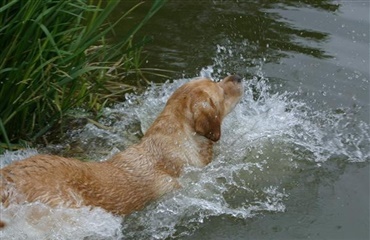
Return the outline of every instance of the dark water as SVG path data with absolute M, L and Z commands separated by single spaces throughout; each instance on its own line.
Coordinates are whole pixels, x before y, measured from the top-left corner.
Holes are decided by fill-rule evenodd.
M 238 73 L 249 79 L 260 75 L 269 80 L 270 91 L 278 93 L 287 91 L 292 94 L 291 99 L 303 101 L 313 111 L 324 111 L 339 114 L 347 126 L 335 133 L 336 126 L 329 130 L 334 134 L 368 138 L 365 142 L 369 143 L 369 127 L 357 131 L 360 121 L 369 124 L 369 2 L 364 1 L 186 1 L 172 0 L 151 21 L 140 34 L 150 36 L 154 39 L 146 48 L 148 56 L 147 66 L 176 71 L 170 77 L 174 79 L 197 76 L 203 67 L 212 66 L 213 74 L 219 78 L 228 73 Z M 368 146 L 358 145 L 363 154 L 355 161 L 351 161 L 347 156 L 333 154 L 326 159 L 319 170 L 303 168 L 293 174 L 289 196 L 283 201 L 286 208 L 283 213 L 268 213 L 242 220 L 221 214 L 214 217 L 207 217 L 187 239 L 369 239 L 369 163 Z M 304 153 L 296 153 L 298 159 L 303 159 L 299 155 Z M 349 144 L 353 140 L 347 139 Z
M 41 204 L 32 204 L 3 211 L 4 217 L 17 213 L 12 226 L 0 234 L 3 239 L 231 239 L 330 239 L 369 240 L 369 184 L 370 138 L 369 53 L 369 1 L 244 1 L 172 0 L 143 28 L 139 35 L 152 37 L 152 42 L 146 46 L 147 60 L 143 67 L 171 70 L 168 80 L 152 76 L 153 81 L 166 83 L 150 86 L 144 94 L 126 96 L 126 102 L 104 109 L 101 124 L 109 127 L 104 129 L 91 123 L 80 129 L 70 130 L 66 145 L 81 149 L 92 159 L 103 159 L 137 141 L 163 107 L 169 96 L 179 85 L 200 74 L 219 79 L 230 73 L 237 73 L 244 76 L 245 94 L 241 102 L 225 120 L 222 127 L 222 139 L 215 147 L 214 161 L 204 169 L 187 169 L 180 181 L 183 188 L 150 205 L 144 210 L 121 219 L 99 209 L 51 209 Z M 33 227 L 25 219 L 32 214 L 32 207 L 50 213 Z M 5 164 L 36 153 L 28 151 L 17 153 L 8 153 L 0 156 L 0 162 Z M 139 21 L 150 6 L 149 2 L 132 14 L 131 22 Z M 123 1 L 116 11 L 116 17 L 138 1 Z M 117 26 L 117 38 L 124 35 L 127 25 Z M 64 148 L 67 146 L 51 146 L 41 151 Z M 50 226 L 45 234 L 44 225 Z

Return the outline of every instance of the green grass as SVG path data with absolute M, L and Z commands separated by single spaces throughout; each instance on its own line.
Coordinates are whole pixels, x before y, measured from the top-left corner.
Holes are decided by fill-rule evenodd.
M 151 8 L 139 24 L 123 31 L 128 33 L 118 42 L 110 42 L 108 37 L 117 23 L 124 20 L 131 12 L 140 7 L 140 3 L 126 10 L 119 20 L 113 23 L 108 23 L 108 18 L 119 2 L 115 0 L 91 0 L 4 0 L 0 8 L 0 145 L 0 149 L 6 147 L 11 148 L 13 143 L 18 143 L 23 140 L 34 141 L 58 123 L 62 122 L 67 111 L 73 108 L 81 107 L 85 109 L 98 111 L 106 102 L 119 96 L 134 87 L 128 76 L 133 73 L 136 77 L 140 76 L 141 49 L 146 39 L 135 42 L 132 36 L 164 5 L 166 0 L 153 0 Z

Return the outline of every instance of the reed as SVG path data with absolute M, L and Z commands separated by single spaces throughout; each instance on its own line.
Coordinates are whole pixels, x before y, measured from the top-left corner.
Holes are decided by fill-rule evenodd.
M 68 110 L 72 108 L 82 107 L 88 110 L 99 110 L 109 97 L 130 89 L 134 84 L 125 78 L 129 73 L 140 71 L 140 51 L 145 41 L 133 42 L 133 36 L 163 5 L 166 0 L 154 0 L 150 9 L 140 23 L 125 30 L 127 34 L 119 42 L 113 43 L 108 41 L 108 37 L 115 25 L 126 18 L 131 12 L 140 7 L 141 2 L 127 10 L 116 22 L 108 23 L 107 19 L 119 2 L 115 0 L 31 0 L 4 0 L 0 10 L 0 132 L 0 149 L 5 146 L 10 149 L 13 143 L 17 143 L 21 140 L 33 141 L 52 128 L 56 123 L 60 123 Z M 113 86 L 117 85 L 121 84 L 119 88 Z

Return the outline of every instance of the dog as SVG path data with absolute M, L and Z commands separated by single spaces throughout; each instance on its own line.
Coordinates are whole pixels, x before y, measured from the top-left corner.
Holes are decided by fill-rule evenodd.
M 195 79 L 179 87 L 169 98 L 163 110 L 147 131 L 139 143 L 131 146 L 107 160 L 102 162 L 84 162 L 74 159 L 50 155 L 36 155 L 9 165 L 0 170 L 0 196 L 3 207 L 13 203 L 20 204 L 27 202 L 41 202 L 52 207 L 62 206 L 76 208 L 84 206 L 99 207 L 118 215 L 126 215 L 143 208 L 149 203 L 167 193 L 180 188 L 178 180 L 185 166 L 202 167 L 212 162 L 213 144 L 221 138 L 221 123 L 225 116 L 232 110 L 242 97 L 244 91 L 241 76 L 231 75 L 218 82 L 205 78 Z M 2 227 L 4 223 L 0 221 Z

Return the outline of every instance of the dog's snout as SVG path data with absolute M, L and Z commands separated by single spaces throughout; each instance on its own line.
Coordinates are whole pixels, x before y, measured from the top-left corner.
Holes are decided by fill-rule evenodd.
M 241 83 L 243 79 L 241 76 L 237 75 L 230 75 L 228 76 L 221 81 L 221 82 L 225 83 L 230 82 L 237 83 Z
M 231 78 L 231 80 L 235 82 L 240 83 L 242 81 L 242 77 L 241 77 L 238 75 L 233 75 L 229 77 Z

